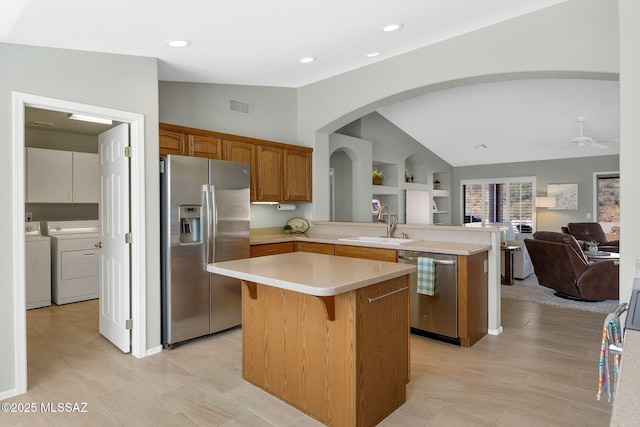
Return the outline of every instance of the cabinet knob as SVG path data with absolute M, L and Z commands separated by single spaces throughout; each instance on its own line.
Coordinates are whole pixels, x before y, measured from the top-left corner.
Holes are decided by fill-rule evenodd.
M 102 244 L 103 243 L 99 242 L 94 245 L 96 248 L 102 248 Z

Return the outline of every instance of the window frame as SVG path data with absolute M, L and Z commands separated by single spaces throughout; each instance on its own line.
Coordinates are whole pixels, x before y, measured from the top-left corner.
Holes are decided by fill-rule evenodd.
M 592 210 L 591 219 L 592 221 L 600 224 L 599 217 L 599 202 L 598 204 L 599 196 L 599 179 L 604 178 L 616 178 L 621 179 L 620 172 L 618 171 L 607 171 L 603 172 L 593 172 L 593 187 Z M 618 223 L 619 226 L 619 220 Z
M 459 220 L 461 224 L 464 224 L 464 219 L 465 213 L 463 209 L 464 205 L 464 199 L 465 195 L 464 190 L 464 185 L 481 185 L 482 203 L 482 208 L 483 216 L 481 224 L 487 223 L 484 213 L 487 211 L 487 202 L 486 198 L 487 190 L 487 186 L 491 184 L 500 184 L 507 185 L 514 183 L 528 183 L 532 185 L 532 231 L 536 232 L 536 214 L 535 197 L 537 193 L 536 186 L 536 176 L 524 176 L 522 177 L 485 178 L 481 179 L 470 179 L 460 180 L 459 185 L 460 192 L 459 209 L 460 213 Z M 505 207 L 505 217 L 510 219 L 510 208 L 509 203 Z M 517 234 L 519 232 L 515 230 Z

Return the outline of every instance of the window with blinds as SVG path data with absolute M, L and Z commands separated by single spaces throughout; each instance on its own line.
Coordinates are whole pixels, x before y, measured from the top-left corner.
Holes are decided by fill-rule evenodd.
M 535 214 L 534 198 L 535 194 L 535 177 L 521 177 L 517 178 L 505 178 L 497 180 L 477 180 L 461 181 L 462 207 L 463 223 L 481 222 L 490 223 L 501 223 L 510 222 L 516 231 L 531 232 L 534 226 Z

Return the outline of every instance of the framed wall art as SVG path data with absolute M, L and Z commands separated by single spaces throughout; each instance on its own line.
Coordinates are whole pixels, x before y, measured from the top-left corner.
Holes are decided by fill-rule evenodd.
M 556 197 L 556 207 L 547 209 L 566 210 L 578 210 L 578 183 L 571 183 L 569 184 L 547 184 L 547 197 Z

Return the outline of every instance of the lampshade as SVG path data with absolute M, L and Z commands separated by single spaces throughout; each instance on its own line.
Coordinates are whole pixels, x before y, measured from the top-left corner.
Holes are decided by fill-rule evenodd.
M 554 197 L 545 196 L 543 197 L 536 197 L 536 207 L 539 208 L 545 208 L 556 207 L 556 198 Z

